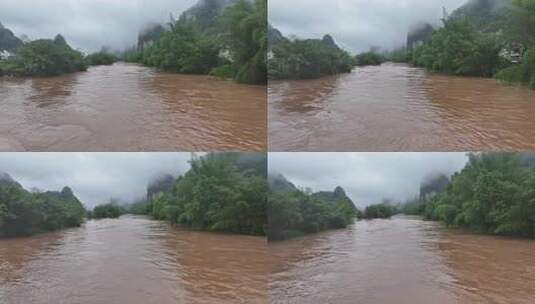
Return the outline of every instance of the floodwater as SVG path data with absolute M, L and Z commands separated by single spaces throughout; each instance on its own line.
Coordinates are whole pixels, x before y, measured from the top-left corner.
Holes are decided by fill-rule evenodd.
M 273 266 L 270 284 L 271 303 L 297 303 L 422 304 L 432 303 L 441 304 L 465 303 L 488 304 L 532 304 L 535 298 L 535 241 L 531 240 L 502 238 L 470 234 L 457 231 L 446 230 L 436 223 L 423 221 L 415 217 L 396 217 L 391 220 L 362 221 L 347 229 L 327 232 L 289 241 L 270 243 L 269 248 Z
M 314 80 L 286 81 L 273 81 L 268 85 L 269 147 L 273 151 L 478 151 L 498 150 L 503 151 L 535 150 L 535 91 L 525 87 L 506 86 L 492 79 L 447 76 L 428 73 L 423 69 L 401 64 L 386 63 L 380 66 L 357 68 L 350 74 L 326 77 Z
M 243 85 L 206 76 L 184 75 L 157 72 L 153 69 L 133 64 L 117 63 L 112 66 L 93 67 L 84 72 L 49 78 L 10 79 L 0 77 L 0 151 L 221 151 L 225 150 L 262 151 L 267 148 L 266 87 Z
M 267 243 L 264 238 L 185 231 L 173 228 L 162 222 L 152 221 L 143 217 L 124 216 L 116 220 L 89 221 L 83 227 L 24 238 L 0 240 L 0 304 L 51 303 L 103 304 L 116 303 L 174 303 L 267 303 L 267 287 L 269 268 L 267 256 Z

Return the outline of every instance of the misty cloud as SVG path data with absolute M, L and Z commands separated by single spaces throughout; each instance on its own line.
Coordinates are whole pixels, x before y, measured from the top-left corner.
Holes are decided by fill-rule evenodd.
M 290 181 L 299 187 L 310 188 L 315 192 L 324 190 L 331 191 L 337 186 L 342 186 L 353 201 L 360 207 L 380 202 L 385 198 L 403 201 L 418 196 L 420 183 L 424 178 L 437 173 L 443 173 L 449 176 L 463 168 L 468 159 L 465 153 L 269 153 L 269 174 L 281 173 Z
M 439 24 L 442 13 L 442 6 L 450 13 L 468 0 L 446 0 L 440 1 L 418 0 L 296 0 L 289 1 L 285 0 L 269 0 L 269 19 L 273 26 L 277 28 L 286 36 L 295 36 L 301 38 L 320 38 L 325 34 L 330 33 L 335 39 L 339 45 L 354 53 L 368 50 L 372 46 L 377 46 L 383 49 L 390 49 L 404 45 L 408 31 L 415 23 L 426 22 L 433 24 Z
M 9 174 L 24 187 L 29 190 L 36 188 L 42 190 L 60 190 L 65 186 L 71 187 L 76 196 L 87 206 L 91 207 L 105 202 L 111 198 L 117 198 L 124 202 L 128 202 L 145 196 L 148 183 L 153 179 L 163 174 L 170 174 L 176 177 L 185 173 L 189 168 L 190 153 L 0 153 L 0 172 L 4 172 Z
M 61 33 L 72 47 L 88 52 L 97 51 L 103 46 L 110 46 L 114 49 L 122 49 L 136 44 L 138 32 L 151 22 L 165 23 L 170 20 L 170 12 L 176 17 L 185 10 L 195 4 L 198 0 L 53 0 L 2 0 L 0 11 L 0 22 L 6 27 L 10 29 L 18 36 L 25 34 L 32 40 L 43 38 L 53 38 L 56 34 Z

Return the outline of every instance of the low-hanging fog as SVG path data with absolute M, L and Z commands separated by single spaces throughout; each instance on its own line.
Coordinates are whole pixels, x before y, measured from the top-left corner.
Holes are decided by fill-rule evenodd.
M 170 21 L 170 12 L 176 17 L 185 10 L 195 4 L 198 0 L 53 0 L 2 0 L 0 6 L 0 22 L 6 27 L 12 30 L 16 36 L 26 35 L 32 40 L 43 38 L 53 38 L 56 34 L 61 33 L 72 47 L 87 52 L 97 51 L 103 46 L 108 46 L 114 49 L 123 49 L 136 44 L 138 33 L 148 24 L 153 22 L 164 23 Z
M 416 24 L 425 22 L 438 25 L 443 14 L 443 6 L 449 13 L 462 5 L 469 0 L 443 0 L 439 1 L 419 0 L 333 0 L 329 1 L 321 0 L 269 0 L 269 19 L 271 24 L 278 29 L 286 36 L 295 36 L 299 38 L 320 38 L 325 34 L 331 34 L 340 46 L 354 53 L 366 51 L 372 46 L 387 50 L 403 46 L 406 40 L 406 35 L 410 28 Z
M 269 174 L 283 174 L 289 181 L 302 188 L 309 188 L 315 192 L 320 191 L 332 191 L 338 186 L 342 186 L 357 206 L 362 207 L 370 204 L 379 203 L 384 199 L 390 199 L 396 202 L 403 202 L 418 195 L 420 184 L 427 177 L 442 173 L 448 176 L 462 169 L 468 160 L 466 153 L 269 153 Z
M 106 203 L 111 198 L 117 198 L 122 202 L 127 203 L 145 196 L 148 183 L 163 174 L 169 174 L 177 176 L 185 173 L 189 168 L 190 153 L 0 153 L 0 172 L 7 173 L 27 190 L 37 189 L 46 191 L 51 190 L 56 191 L 60 190 L 65 186 L 71 187 L 75 195 L 89 208 L 99 204 Z

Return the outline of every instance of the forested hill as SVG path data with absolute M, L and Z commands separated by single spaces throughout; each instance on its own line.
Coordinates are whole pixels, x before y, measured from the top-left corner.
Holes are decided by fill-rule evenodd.
M 0 52 L 5 51 L 12 52 L 23 45 L 23 42 L 18 38 L 14 35 L 12 31 L 6 28 L 0 23 Z
M 218 16 L 220 16 L 224 9 L 233 5 L 236 5 L 240 0 L 199 0 L 196 4 L 181 14 L 180 19 L 183 22 L 192 22 L 201 28 L 204 29 L 212 28 L 217 22 Z M 248 3 L 253 4 L 253 1 L 247 0 Z
M 352 201 L 347 196 L 342 188 L 338 187 L 332 192 L 325 191 L 314 193 L 302 191 L 280 174 L 276 175 L 274 174 L 269 176 L 270 192 L 268 199 L 268 228 L 267 235 L 270 240 L 282 240 L 303 235 L 309 233 L 315 233 L 323 230 L 344 228 L 353 223 L 359 212 Z
M 466 18 L 479 29 L 485 32 L 494 32 L 498 31 L 506 26 L 509 10 L 512 6 L 512 0 L 470 0 L 451 14 L 450 18 L 455 19 L 461 19 Z
M 268 189 L 265 172 L 267 171 L 267 159 L 265 154 L 231 153 L 211 153 L 201 157 L 194 156 L 191 161 L 191 170 L 176 179 L 170 190 L 159 193 L 149 203 L 145 210 L 156 219 L 167 220 L 174 224 L 177 224 L 195 229 L 253 235 L 264 235 L 267 222 L 267 193 Z
M 296 191 L 298 190 L 296 186 L 285 178 L 282 174 L 271 174 L 268 176 L 268 180 L 269 186 L 271 191 L 275 193 L 286 193 Z
M 434 183 L 425 182 L 421 185 L 429 185 L 422 189 L 422 194 L 419 202 L 412 203 L 405 208 L 405 213 L 421 214 L 428 219 L 437 220 L 451 227 L 460 227 L 486 234 L 517 236 L 535 238 L 535 157 L 531 154 L 499 153 L 469 154 L 469 161 L 462 170 L 454 174 L 450 181 L 437 179 Z
M 9 174 L 0 172 L 0 237 L 24 235 L 29 235 L 40 232 L 78 226 L 84 221 L 85 213 L 85 209 L 82 204 L 69 187 L 65 187 L 60 191 L 34 192 L 30 192 L 26 190 L 17 182 L 10 177 Z
M 275 28 L 270 24 L 268 24 L 268 48 L 271 49 L 278 45 L 278 44 L 286 39 L 279 30 Z
M 339 47 L 332 36 L 329 34 L 324 35 L 322 39 L 290 39 L 286 38 L 275 28 L 268 24 L 268 39 L 270 54 L 268 61 L 268 77 L 271 79 L 309 79 L 318 78 L 323 76 L 350 72 L 356 63 L 355 59 L 347 52 Z
M 182 14 L 179 20 L 172 20 L 167 28 L 162 26 L 154 25 L 143 31 L 139 36 L 138 47 L 126 52 L 124 56 L 126 61 L 138 62 L 148 66 L 152 66 L 165 71 L 187 74 L 208 74 L 223 78 L 232 78 L 241 83 L 254 84 L 267 84 L 266 58 L 267 54 L 267 0 L 202 0 Z

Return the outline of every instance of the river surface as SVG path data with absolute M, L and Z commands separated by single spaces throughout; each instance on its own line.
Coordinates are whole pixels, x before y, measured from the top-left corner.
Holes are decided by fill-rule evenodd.
M 207 233 L 178 230 L 163 223 L 140 217 L 125 216 L 117 220 L 90 221 L 80 228 L 22 238 L 0 240 L 0 304 L 74 303 L 78 304 L 153 303 L 267 303 L 267 290 L 269 267 L 267 256 L 267 243 L 264 238 Z
M 270 244 L 269 249 L 273 264 L 270 286 L 271 303 L 402 304 L 451 304 L 455 303 L 498 304 L 533 304 L 535 297 L 535 241 L 476 235 L 443 229 L 439 224 L 410 217 L 396 217 L 391 220 L 362 221 L 347 229 L 312 235 L 299 239 Z
M 400 64 L 387 63 L 376 67 L 356 68 L 352 73 L 313 80 L 287 81 L 273 81 L 268 85 L 269 145 L 271 151 L 440 151 L 535 150 L 535 91 L 524 87 L 516 87 L 503 85 L 492 79 L 447 76 L 428 73 L 422 69 Z
M 112 66 L 93 67 L 84 72 L 49 78 L 9 79 L 0 77 L 0 151 L 213 151 L 218 150 L 261 151 L 266 149 L 267 131 L 266 87 L 243 85 L 206 76 L 181 75 L 157 72 L 153 69 L 132 64 L 118 63 Z

